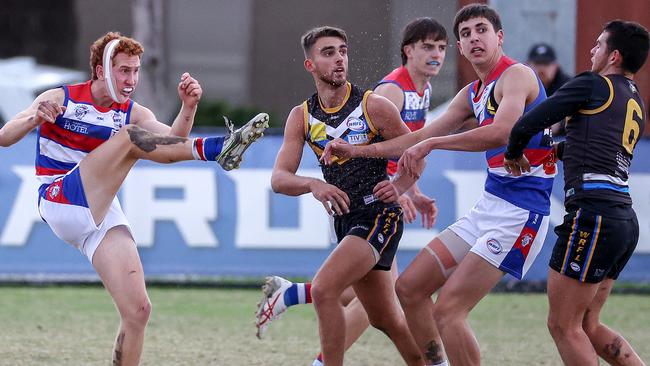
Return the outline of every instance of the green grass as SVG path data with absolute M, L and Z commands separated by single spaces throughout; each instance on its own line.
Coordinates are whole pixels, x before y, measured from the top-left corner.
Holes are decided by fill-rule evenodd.
M 318 351 L 317 324 L 312 306 L 298 306 L 290 309 L 283 319 L 272 325 L 263 341 L 256 340 L 253 316 L 259 293 L 252 290 L 153 288 L 149 292 L 154 308 L 146 336 L 142 365 L 158 366 L 163 365 L 309 365 Z M 118 320 L 112 301 L 104 289 L 97 287 L 0 287 L 0 365 L 108 365 Z M 474 311 L 470 320 L 480 342 L 484 365 L 562 365 L 545 324 L 547 305 L 546 297 L 541 294 L 490 294 Z M 623 332 L 645 361 L 650 360 L 650 297 L 634 295 L 612 295 L 605 308 L 603 318 L 606 323 Z M 346 355 L 346 365 L 403 365 L 394 348 L 383 334 L 370 328 Z

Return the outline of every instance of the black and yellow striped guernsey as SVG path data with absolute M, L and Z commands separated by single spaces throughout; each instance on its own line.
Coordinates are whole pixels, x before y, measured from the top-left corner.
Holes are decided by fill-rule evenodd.
M 354 145 L 366 145 L 384 140 L 372 123 L 366 109 L 366 101 L 371 91 L 364 91 L 354 85 L 347 83 L 347 93 L 343 102 L 339 107 L 331 108 L 324 108 L 317 93 L 303 103 L 305 139 L 319 159 L 327 143 L 336 138 L 341 138 Z M 380 181 L 388 179 L 386 171 L 387 159 L 368 158 L 339 159 L 334 156 L 334 161 L 331 165 L 320 164 L 326 183 L 334 185 L 345 192 L 351 200 L 350 211 L 375 203 L 375 199 L 372 194 L 374 186 Z

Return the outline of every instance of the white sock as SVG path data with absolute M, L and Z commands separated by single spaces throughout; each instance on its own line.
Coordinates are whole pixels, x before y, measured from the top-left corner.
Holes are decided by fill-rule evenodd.
M 449 366 L 449 363 L 448 365 L 447 360 L 446 360 L 441 363 L 440 363 L 429 365 L 426 366 Z
M 312 366 L 324 366 L 324 365 L 320 360 L 316 359 L 315 359 L 312 364 Z

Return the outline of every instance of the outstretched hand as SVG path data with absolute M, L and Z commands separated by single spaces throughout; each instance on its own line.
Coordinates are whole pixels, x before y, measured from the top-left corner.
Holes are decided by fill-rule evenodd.
M 514 159 L 510 159 L 504 158 L 504 167 L 506 171 L 516 177 L 521 175 L 525 172 L 530 172 L 531 167 L 529 162 L 523 154 L 521 157 Z
M 195 107 L 198 103 L 202 95 L 202 90 L 201 86 L 197 80 L 192 77 L 189 73 L 186 72 L 181 75 L 180 81 L 178 85 L 178 91 L 179 97 L 183 103 L 185 105 L 189 107 Z
M 411 198 L 412 202 L 416 209 L 420 212 L 422 220 L 422 227 L 427 229 L 431 229 L 435 223 L 437 217 L 438 211 L 435 200 L 421 193 L 417 193 Z
M 331 216 L 335 213 L 340 216 L 345 213 L 349 213 L 349 209 L 350 201 L 348 195 L 343 191 L 334 185 L 318 180 L 311 184 L 311 191 L 313 196 L 322 203 L 327 212 Z
M 54 123 L 57 117 L 65 112 L 66 108 L 65 106 L 61 106 L 52 101 L 47 100 L 39 102 L 37 110 L 34 116 L 34 120 L 37 125 L 41 125 L 41 124 L 46 122 L 50 123 Z
M 425 165 L 425 158 L 429 152 L 425 146 L 421 142 L 407 149 L 400 158 L 398 162 L 398 174 L 404 173 L 417 180 L 421 175 Z
M 333 161 L 333 156 L 340 158 L 352 158 L 353 154 L 354 146 L 350 144 L 346 141 L 340 138 L 337 138 L 333 140 L 326 144 L 324 151 L 320 158 L 320 162 L 326 165 L 330 165 Z
M 401 206 L 403 213 L 404 223 L 410 223 L 414 222 L 417 216 L 417 211 L 410 197 L 404 194 L 399 197 L 397 202 Z
M 376 185 L 373 190 L 373 195 L 378 199 L 386 203 L 392 203 L 397 202 L 400 195 L 395 186 L 391 182 L 390 180 L 383 180 Z

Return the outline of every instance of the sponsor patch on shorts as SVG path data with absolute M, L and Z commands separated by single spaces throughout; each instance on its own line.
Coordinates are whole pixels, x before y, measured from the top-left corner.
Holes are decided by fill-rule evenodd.
M 502 251 L 502 247 L 498 240 L 494 239 L 488 239 L 486 243 L 487 249 L 494 254 L 500 254 Z

